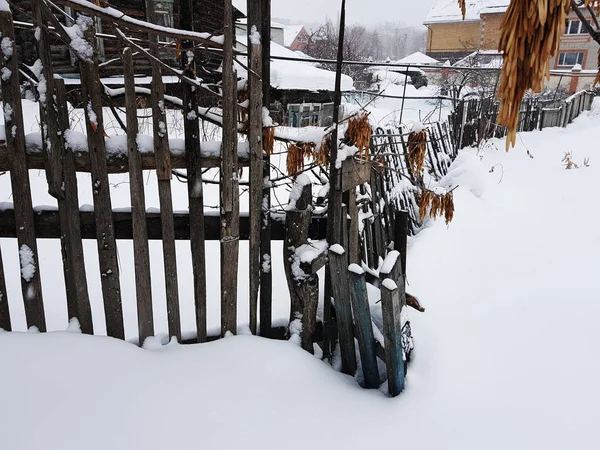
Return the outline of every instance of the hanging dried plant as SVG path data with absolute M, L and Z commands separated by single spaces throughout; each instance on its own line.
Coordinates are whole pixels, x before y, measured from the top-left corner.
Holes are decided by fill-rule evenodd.
M 409 133 L 407 141 L 408 147 L 408 158 L 413 175 L 421 174 L 423 170 L 427 149 L 427 138 L 426 131 L 424 128 L 422 131 Z
M 502 20 L 499 48 L 504 54 L 504 60 L 501 80 L 498 92 L 501 102 L 497 123 L 507 126 L 508 130 L 506 149 L 511 145 L 515 145 L 517 128 L 521 101 L 526 91 L 531 89 L 535 92 L 540 92 L 545 78 L 549 78 L 549 60 L 555 54 L 563 32 L 566 16 L 570 9 L 570 0 L 512 0 Z
M 316 147 L 313 155 L 315 163 L 324 168 L 327 168 L 329 163 L 329 158 L 331 150 L 331 135 L 326 135 L 322 140 L 320 145 Z
M 263 149 L 267 155 L 271 155 L 273 153 L 275 137 L 275 127 L 263 127 Z
M 595 8 L 597 14 L 600 14 L 600 1 L 596 0 L 585 0 L 585 6 L 588 7 Z
M 423 221 L 427 215 L 433 218 L 444 216 L 447 225 L 452 221 L 454 214 L 454 208 L 453 193 L 449 192 L 444 194 L 437 194 L 429 190 L 422 190 L 418 203 L 420 220 Z
M 367 114 L 361 113 L 349 119 L 348 126 L 345 135 L 346 140 L 353 144 L 359 151 L 361 159 L 365 160 L 369 160 L 369 153 L 372 131 Z
M 466 0 L 458 0 L 458 4 L 461 10 L 463 20 L 465 19 L 466 15 Z
M 294 144 L 290 144 L 288 148 L 286 164 L 287 166 L 287 171 L 289 176 L 294 176 L 301 172 L 304 168 L 304 147 L 301 143 L 300 146 Z

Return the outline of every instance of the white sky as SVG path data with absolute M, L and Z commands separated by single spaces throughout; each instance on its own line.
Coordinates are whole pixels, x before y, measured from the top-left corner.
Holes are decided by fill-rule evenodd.
M 402 22 L 408 25 L 421 25 L 434 0 L 346 0 L 347 23 L 359 23 L 365 25 L 374 25 L 386 22 Z M 324 21 L 327 16 L 335 22 L 339 14 L 341 0 L 272 0 L 272 13 L 273 17 L 289 19 L 295 22 L 319 23 Z

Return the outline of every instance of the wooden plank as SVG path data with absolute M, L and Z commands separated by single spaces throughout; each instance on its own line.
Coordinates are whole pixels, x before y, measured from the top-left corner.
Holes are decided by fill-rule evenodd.
M 329 251 L 329 266 L 332 279 L 331 282 L 339 333 L 339 342 L 342 365 L 342 372 L 351 375 L 355 374 L 357 367 L 353 329 L 350 293 L 350 287 L 348 271 L 348 265 L 346 252 L 338 245 L 334 245 Z
M 260 335 L 267 338 L 272 328 L 272 278 L 271 263 L 272 259 L 271 248 L 272 231 L 271 226 L 271 164 L 269 155 L 265 155 L 263 162 L 263 178 L 264 182 L 262 194 L 262 222 L 260 238 L 261 269 L 260 280 L 260 305 L 259 309 Z M 270 107 L 270 44 L 262 47 L 262 86 L 263 104 L 268 110 Z M 261 37 L 263 42 L 271 42 L 271 0 L 260 0 L 261 8 Z
M 383 320 L 383 335 L 385 343 L 385 356 L 388 381 L 388 392 L 393 398 L 404 390 L 404 361 L 402 347 L 402 328 L 400 320 L 400 316 L 402 308 L 400 301 L 400 288 L 387 280 L 382 281 L 381 292 L 381 305 Z
M 371 176 L 371 165 L 367 163 L 355 161 L 353 158 L 347 159 L 342 163 L 341 174 L 341 187 L 342 193 L 369 181 Z
M 38 32 L 36 36 L 38 55 L 42 67 L 38 74 L 39 78 L 38 88 L 40 116 L 42 145 L 46 161 L 45 171 L 50 195 L 58 199 L 63 199 L 65 195 L 63 188 L 62 158 L 61 149 L 64 145 L 64 139 L 63 134 L 59 132 L 58 110 L 57 99 L 54 86 L 55 82 L 53 74 L 49 35 L 42 14 L 42 8 L 43 2 L 33 2 L 33 12 Z
M 2 250 L 0 245 L 0 329 L 7 331 L 12 331 L 8 299 L 8 295 L 6 287 L 5 277 L 3 265 Z
M 89 297 L 81 232 L 77 178 L 74 162 L 74 157 L 71 150 L 64 146 L 59 149 L 62 154 L 62 170 L 64 178 L 64 199 L 58 199 L 58 204 L 61 235 L 61 244 L 69 318 L 77 317 L 80 324 L 81 332 L 88 334 L 93 334 L 93 326 L 92 315 Z M 62 135 L 69 127 L 69 122 L 66 91 L 63 79 L 56 79 L 55 84 L 58 111 L 59 127 Z
M 407 239 L 409 231 L 409 224 L 410 218 L 407 210 L 397 211 L 395 215 L 395 224 L 394 249 L 399 252 L 401 261 L 401 273 L 404 277 L 406 274 L 407 250 Z
M 201 148 L 199 132 L 199 120 L 197 115 L 191 112 L 197 110 L 198 102 L 197 92 L 189 85 L 184 85 L 184 92 L 184 114 L 185 120 L 184 125 L 186 148 L 188 185 L 190 241 L 194 284 L 194 297 L 197 335 L 199 342 L 205 342 L 207 338 L 207 309 L 206 297 L 207 285 L 206 274 L 205 227 Z
M 356 264 L 352 264 L 349 268 L 349 274 L 351 287 L 350 292 L 356 335 L 358 342 L 362 368 L 366 388 L 378 388 L 380 384 L 372 320 L 371 317 L 364 271 Z
M 101 94 L 101 87 L 97 67 L 97 54 L 95 50 L 93 59 L 80 60 L 79 64 L 81 77 L 81 85 L 82 101 L 84 108 L 91 173 L 93 201 L 96 220 L 96 229 L 98 250 L 107 334 L 112 337 L 124 339 L 124 332 L 117 252 L 114 231 L 108 174 L 106 163 L 106 147 L 104 137 L 104 130 Z M 94 27 L 90 26 L 86 31 L 84 36 L 89 45 L 95 46 L 96 39 Z
M 22 255 L 20 265 L 27 264 L 27 268 L 22 267 L 21 285 L 22 289 L 27 323 L 27 327 L 36 326 L 41 331 L 45 331 L 46 327 L 42 293 L 36 237 L 33 225 L 33 211 L 29 175 L 26 164 L 25 139 L 23 117 L 19 79 L 19 71 L 12 15 L 10 11 L 0 11 L 0 28 L 3 38 L 4 57 L 0 59 L 0 67 L 5 75 L 0 78 L 6 135 L 7 153 L 10 173 L 19 251 Z M 34 271 L 26 270 L 33 267 Z
M 26 142 L 26 163 L 29 170 L 45 170 L 46 159 L 46 155 L 39 146 L 33 141 Z M 128 173 L 128 156 L 125 152 L 118 154 L 107 154 L 106 160 L 107 172 L 111 174 L 121 174 Z M 84 172 L 91 173 L 91 168 L 87 148 L 83 149 L 75 149 L 73 153 L 74 157 L 74 162 L 77 172 Z M 170 150 L 171 169 L 187 169 L 187 164 L 185 154 L 177 150 Z M 143 170 L 157 170 L 155 152 L 150 152 L 141 154 L 141 162 Z M 210 154 L 202 155 L 201 164 L 201 168 L 216 168 L 220 167 L 220 157 Z M 9 166 L 6 143 L 0 141 L 0 171 L 9 171 Z M 243 167 L 249 165 L 248 155 L 242 152 L 239 156 L 239 165 Z
M 356 188 L 348 190 L 348 215 L 350 216 L 348 225 L 349 241 L 348 247 L 349 261 L 351 263 L 360 263 L 359 248 L 360 241 L 359 236 L 358 209 L 356 201 Z
M 247 23 L 249 60 L 248 82 L 249 86 L 248 131 L 248 137 L 250 148 L 250 181 L 249 202 L 250 224 L 249 259 L 249 322 L 251 333 L 256 334 L 257 330 L 258 300 L 261 271 L 261 251 L 260 247 L 262 218 L 263 176 L 262 109 L 263 105 L 262 92 L 262 46 L 259 32 L 261 25 L 261 4 L 254 0 L 247 0 L 248 19 Z
M 235 334 L 237 330 L 237 299 L 239 244 L 239 193 L 237 143 L 238 139 L 237 128 L 237 77 L 233 63 L 233 52 L 235 33 L 233 26 L 233 12 L 231 0 L 224 0 L 224 33 L 225 39 L 223 53 L 223 98 L 229 100 L 223 103 L 223 139 L 220 178 L 221 238 L 221 332 L 223 336 L 228 332 Z
M 142 345 L 147 337 L 154 336 L 154 329 L 150 264 L 147 224 L 145 214 L 145 196 L 143 174 L 141 162 L 141 156 L 137 145 L 138 127 L 133 60 L 131 48 L 126 47 L 122 54 L 124 73 L 125 101 L 128 152 L 129 158 L 129 173 L 134 257 L 138 326 L 139 344 Z
M 36 237 L 42 239 L 61 239 L 59 214 L 58 210 L 40 210 L 33 213 L 33 221 Z M 132 223 L 132 212 L 116 211 L 113 216 L 115 239 L 133 240 Z M 15 222 L 15 211 L 12 209 L 0 210 L 0 237 L 13 238 L 17 237 Z M 96 239 L 96 231 L 95 214 L 91 211 L 80 211 L 79 215 L 81 238 L 86 239 Z M 190 240 L 190 219 L 188 213 L 175 213 L 174 218 L 176 240 Z M 146 213 L 146 218 L 149 240 L 162 240 L 161 218 L 159 213 Z M 218 215 L 204 215 L 206 240 L 220 240 L 220 219 Z M 321 216 L 312 218 L 309 234 L 311 239 L 325 239 L 327 220 Z M 272 233 L 273 240 L 283 241 L 285 237 L 284 223 L 278 220 L 271 219 Z M 240 218 L 240 240 L 249 240 L 249 221 L 247 216 Z
M 169 336 L 181 341 L 181 331 L 176 252 L 174 232 L 173 206 L 171 180 L 172 176 L 166 114 L 165 109 L 165 89 L 162 79 L 162 70 L 158 61 L 152 60 L 152 105 L 154 148 L 156 160 L 156 170 L 161 217 L 166 299 L 168 318 Z M 156 57 L 160 56 L 157 44 L 157 37 L 151 34 L 149 37 L 151 54 Z M 154 4 L 151 0 L 146 0 L 146 9 L 149 21 L 152 16 Z

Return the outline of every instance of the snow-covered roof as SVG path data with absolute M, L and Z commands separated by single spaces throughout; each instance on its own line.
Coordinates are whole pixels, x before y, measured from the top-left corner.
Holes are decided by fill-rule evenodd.
M 462 14 L 457 0 L 435 0 L 434 4 L 430 9 L 424 23 L 427 24 L 463 21 Z M 511 0 L 467 0 L 466 5 L 466 12 L 465 21 L 480 21 L 480 14 L 501 13 L 505 12 Z
M 286 47 L 290 47 L 304 26 L 302 25 L 286 25 L 284 29 L 284 43 Z
M 335 87 L 335 72 L 314 67 L 313 63 L 307 62 L 271 60 L 271 86 L 276 89 L 285 90 L 328 91 L 334 91 Z M 271 55 L 277 57 L 285 57 L 298 58 L 299 54 L 272 41 L 271 44 Z M 341 90 L 346 91 L 353 90 L 353 79 L 346 75 L 342 75 Z M 246 35 L 237 35 L 238 50 L 245 50 L 247 39 Z M 241 74 L 246 71 L 238 66 L 238 73 Z
M 246 0 L 232 0 L 232 5 L 237 9 L 243 14 L 246 16 L 247 14 L 247 4 Z
M 478 50 L 458 61 L 453 65 L 456 67 L 473 67 L 495 69 L 501 68 L 503 64 L 503 54 L 501 51 L 493 50 Z
M 420 52 L 416 52 L 412 54 L 401 59 L 396 63 L 401 64 L 405 64 L 426 65 L 433 65 L 441 63 L 437 60 Z

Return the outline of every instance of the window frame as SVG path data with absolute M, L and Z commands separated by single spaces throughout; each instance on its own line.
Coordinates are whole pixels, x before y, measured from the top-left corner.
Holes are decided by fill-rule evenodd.
M 557 67 L 572 67 L 578 64 L 583 66 L 583 62 L 585 58 L 585 52 L 581 51 L 565 51 L 563 52 L 559 52 L 557 63 Z M 571 64 L 566 62 L 567 55 L 575 55 L 575 63 Z

